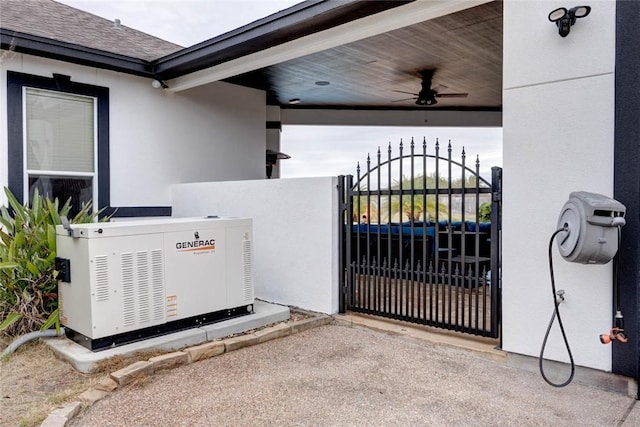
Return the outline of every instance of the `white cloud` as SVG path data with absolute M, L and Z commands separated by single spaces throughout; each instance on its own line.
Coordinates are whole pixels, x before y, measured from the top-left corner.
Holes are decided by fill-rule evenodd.
M 355 174 L 358 161 L 363 169 L 366 168 L 367 154 L 371 156 L 372 168 L 376 161 L 377 151 L 380 147 L 382 160 L 387 159 L 389 142 L 391 143 L 392 157 L 397 157 L 399 143 L 402 138 L 405 154 L 409 153 L 411 137 L 415 139 L 415 152 L 422 152 L 422 142 L 426 137 L 428 154 L 432 154 L 437 137 L 440 143 L 440 155 L 446 156 L 446 150 L 450 139 L 452 146 L 452 157 L 458 160 L 464 147 L 467 157 L 467 162 L 475 164 L 476 156 L 480 156 L 481 174 L 486 177 L 490 175 L 490 167 L 502 165 L 502 128 L 440 128 L 418 127 L 373 127 L 351 126 L 284 126 L 281 136 L 281 150 L 293 157 L 280 163 L 281 174 L 283 178 Z

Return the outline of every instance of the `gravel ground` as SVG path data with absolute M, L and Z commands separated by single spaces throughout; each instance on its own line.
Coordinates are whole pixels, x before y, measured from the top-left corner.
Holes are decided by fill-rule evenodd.
M 455 349 L 370 330 L 332 324 L 174 369 L 161 372 L 132 386 L 125 387 L 93 405 L 71 422 L 71 426 L 220 426 L 247 425 L 276 426 L 341 426 L 345 425 L 412 426 L 496 425 L 505 426 L 616 426 L 634 402 L 633 398 L 575 384 L 563 389 L 556 389 L 546 385 L 538 375 L 513 368 Z

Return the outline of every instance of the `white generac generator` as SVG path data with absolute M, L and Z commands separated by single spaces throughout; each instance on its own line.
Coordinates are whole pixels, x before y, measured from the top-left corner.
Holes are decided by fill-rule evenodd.
M 252 220 L 247 218 L 183 218 L 176 219 L 140 220 L 104 223 L 77 224 L 57 227 L 57 251 L 56 266 L 59 273 L 59 299 L 61 324 L 66 327 L 68 337 L 94 351 L 253 312 L 254 300 L 252 250 Z

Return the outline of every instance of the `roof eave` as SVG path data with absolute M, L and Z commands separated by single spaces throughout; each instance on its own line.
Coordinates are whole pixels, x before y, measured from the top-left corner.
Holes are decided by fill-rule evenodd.
M 352 0 L 338 2 L 325 0 L 309 0 L 230 32 L 158 59 L 153 64 L 156 75 L 163 79 L 171 79 L 220 64 L 257 52 L 348 22 L 415 1 L 416 0 L 402 0 L 367 2 Z
M 149 61 L 99 50 L 61 41 L 28 34 L 8 29 L 0 28 L 0 48 L 11 51 L 93 67 L 146 77 L 154 77 L 152 65 Z

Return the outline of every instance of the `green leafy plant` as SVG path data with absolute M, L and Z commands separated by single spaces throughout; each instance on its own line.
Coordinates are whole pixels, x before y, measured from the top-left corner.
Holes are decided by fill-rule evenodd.
M 480 223 L 481 222 L 490 222 L 491 220 L 491 203 L 489 202 L 483 202 L 480 206 L 478 215 Z
M 10 336 L 20 335 L 40 329 L 45 330 L 54 326 L 59 330 L 57 287 L 57 277 L 58 273 L 55 269 L 56 243 L 55 225 L 61 224 L 60 216 L 68 216 L 71 206 L 70 198 L 61 208 L 57 198 L 53 201 L 35 191 L 31 205 L 21 205 L 9 189 L 4 188 L 9 207 L 0 206 L 0 333 Z M 102 211 L 93 212 L 92 203 L 85 203 L 70 222 L 74 223 L 93 222 Z

